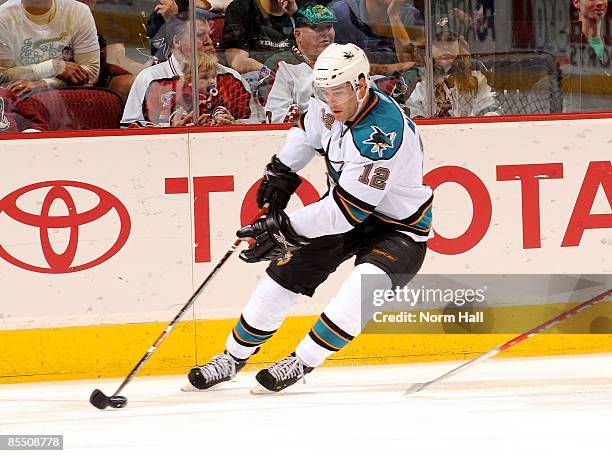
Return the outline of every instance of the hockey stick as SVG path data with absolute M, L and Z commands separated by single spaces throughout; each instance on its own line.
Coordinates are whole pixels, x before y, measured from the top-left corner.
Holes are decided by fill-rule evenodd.
M 552 327 L 562 321 L 603 300 L 608 296 L 612 295 L 612 288 L 605 292 L 596 296 L 591 299 L 573 307 L 557 316 L 522 334 L 467 362 L 430 381 L 422 383 L 414 383 L 403 395 L 407 395 L 421 391 L 433 384 L 457 374 L 476 364 L 488 359 L 509 348 L 542 331 Z
M 99 409 L 104 409 L 109 406 L 113 408 L 124 408 L 127 404 L 127 397 L 118 395 L 134 377 L 155 351 L 187 311 L 193 304 L 204 289 L 238 247 L 243 240 L 237 239 L 217 263 L 214 268 L 204 280 L 170 323 L 151 346 L 140 360 L 134 367 L 112 396 L 106 396 L 100 389 L 95 389 L 90 396 L 90 403 L 95 407 Z M 258 213 L 254 221 L 264 215 L 267 211 L 267 207 L 263 207 Z

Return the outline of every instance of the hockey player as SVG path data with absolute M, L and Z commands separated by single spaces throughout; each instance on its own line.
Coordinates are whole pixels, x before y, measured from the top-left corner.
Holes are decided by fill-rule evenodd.
M 420 139 L 415 126 L 389 96 L 370 87 L 368 58 L 360 48 L 352 44 L 332 44 L 317 58 L 313 75 L 316 97 L 311 99 L 308 110 L 288 133 L 286 144 L 267 166 L 263 181 L 258 191 L 258 205 L 269 205 L 268 215 L 240 229 L 237 234 L 240 238 L 252 238 L 255 242 L 250 248 L 241 252 L 240 258 L 247 262 L 271 261 L 266 276 L 254 291 L 239 320 L 227 339 L 225 352 L 214 357 L 209 363 L 191 370 L 188 376 L 191 384 L 198 389 L 206 389 L 233 378 L 263 343 L 272 337 L 283 321 L 290 307 L 297 303 L 300 294 L 312 296 L 318 286 L 343 262 L 354 256 L 356 266 L 309 332 L 291 354 L 256 375 L 257 384 L 252 393 L 278 392 L 293 384 L 355 338 L 367 322 L 361 321 L 361 291 L 363 282 L 367 297 L 368 287 L 387 289 L 405 284 L 406 276 L 413 276 L 420 269 L 426 253 L 426 242 L 430 235 L 432 192 L 422 181 L 423 156 Z M 321 200 L 287 215 L 283 210 L 300 182 L 297 173 L 317 154 L 324 158 L 330 179 L 330 190 Z

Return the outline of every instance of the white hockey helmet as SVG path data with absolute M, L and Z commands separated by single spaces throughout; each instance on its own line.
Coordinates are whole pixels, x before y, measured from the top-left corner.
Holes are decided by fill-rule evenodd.
M 320 54 L 315 63 L 313 71 L 313 83 L 316 88 L 329 88 L 337 86 L 344 83 L 349 82 L 356 92 L 359 87 L 359 78 L 361 75 L 365 76 L 367 86 L 370 87 L 370 65 L 367 57 L 364 51 L 353 43 L 345 44 L 332 43 Z

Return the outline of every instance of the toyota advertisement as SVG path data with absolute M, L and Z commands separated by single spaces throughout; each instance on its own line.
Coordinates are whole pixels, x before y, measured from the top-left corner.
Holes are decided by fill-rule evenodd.
M 6 329 L 163 321 L 182 304 L 234 240 L 235 230 L 256 214 L 255 193 L 265 162 L 281 147 L 286 131 L 184 134 L 91 138 L 63 138 L 0 142 L 7 172 L 0 185 L 0 288 L 5 296 L 18 297 L 2 303 L 0 329 Z M 474 274 L 580 274 L 612 272 L 612 173 L 609 128 L 603 120 L 421 126 L 425 150 L 425 180 L 435 191 L 433 224 L 436 235 L 431 242 L 423 273 Z M 234 257 L 200 298 L 190 319 L 222 318 L 236 316 L 264 270 L 264 265 L 246 265 Z M 304 179 L 288 210 L 316 201 L 326 190 L 323 160 L 315 159 L 300 174 Z M 318 313 L 350 268 L 350 264 L 338 271 L 316 294 L 293 312 L 310 315 Z M 444 138 L 452 128 L 453 146 Z

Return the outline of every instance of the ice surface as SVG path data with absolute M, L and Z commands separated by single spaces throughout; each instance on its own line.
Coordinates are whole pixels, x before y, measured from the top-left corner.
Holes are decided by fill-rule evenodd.
M 96 387 L 111 395 L 121 380 L 98 380 L 0 385 L 0 434 L 64 434 L 64 455 L 266 455 L 459 455 L 540 455 L 612 455 L 612 359 L 611 355 L 489 360 L 417 394 L 403 398 L 403 391 L 413 382 L 427 381 L 456 366 L 458 362 L 319 369 L 307 376 L 307 382 L 275 396 L 253 396 L 249 394 L 255 372 L 243 372 L 232 382 L 215 391 L 186 393 L 179 390 L 187 381 L 181 376 L 136 378 L 124 391 L 130 400 L 126 409 L 99 411 L 88 403 L 89 394 Z

